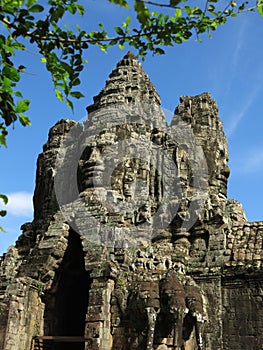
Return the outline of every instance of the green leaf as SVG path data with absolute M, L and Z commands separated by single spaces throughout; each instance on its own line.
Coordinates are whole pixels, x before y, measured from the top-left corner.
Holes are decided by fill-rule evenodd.
M 193 9 L 193 14 L 200 16 L 203 14 L 202 10 L 200 8 L 196 7 Z
M 76 86 L 80 84 L 81 82 L 79 78 L 76 78 L 71 82 L 71 86 Z
M 175 11 L 175 14 L 176 18 L 180 18 L 182 15 L 182 10 L 179 8 L 178 7 Z
M 74 107 L 72 102 L 68 99 L 66 99 L 66 103 L 69 108 L 73 111 Z
M 16 108 L 16 112 L 18 113 L 22 113 L 28 110 L 29 108 L 30 100 L 21 100 L 23 101 L 18 101 Z
M 164 50 L 160 48 L 156 48 L 155 51 L 156 54 L 161 54 L 159 55 L 165 54 L 165 51 Z
M 23 98 L 23 96 L 21 92 L 19 91 L 14 91 L 14 95 L 20 98 Z
M 257 8 L 261 16 L 263 17 L 263 4 L 261 4 L 257 6 Z
M 25 48 L 25 46 L 21 43 L 17 42 L 13 42 L 15 43 L 12 43 L 12 48 L 16 50 L 24 50 Z
M 59 5 L 57 5 L 55 9 L 53 6 L 50 10 L 51 15 L 50 20 L 50 22 L 54 22 L 57 23 L 60 18 L 62 18 L 66 10 L 63 6 Z
M 44 7 L 38 4 L 36 4 L 32 6 L 28 9 L 29 12 L 38 13 L 42 12 L 44 11 Z
M 215 6 L 213 5 L 209 5 L 207 8 L 207 9 L 209 12 L 213 12 L 215 10 Z
M 9 79 L 5 76 L 4 75 L 3 82 L 3 86 L 4 90 L 8 90 L 8 91 L 12 92 L 12 89 L 10 89 L 12 83 L 10 79 Z
M 122 7 L 129 8 L 129 5 L 127 1 L 125 0 L 109 0 L 109 2 L 119 5 Z
M 184 10 L 189 16 L 191 16 L 193 11 L 191 7 L 190 6 L 186 6 L 185 5 Z
M 4 134 L 0 134 L 0 145 L 4 145 L 2 146 L 7 147 L 6 140 L 6 136 Z
M 61 91 L 57 89 L 55 89 L 56 97 L 62 102 L 64 99 L 64 97 Z
M 37 0 L 27 0 L 26 5 L 29 9 L 33 4 L 37 2 Z
M 123 36 L 124 36 L 124 33 L 122 28 L 120 27 L 114 27 L 115 30 L 118 35 Z
M 216 21 L 212 21 L 210 25 L 210 27 L 213 31 L 214 30 L 218 27 L 218 25 Z
M 6 210 L 0 210 L 0 216 L 4 217 L 5 215 L 6 217 L 7 211 Z
M 174 7 L 178 5 L 182 0 L 170 0 L 170 6 Z
M 18 70 L 22 72 L 24 72 L 26 67 L 23 65 L 19 65 Z
M 85 10 L 84 6 L 81 5 L 81 4 L 77 4 L 75 5 L 77 9 L 77 10 L 81 16 L 83 16 L 85 12 Z
M 75 98 L 80 99 L 78 98 L 86 97 L 80 92 L 71 92 L 70 95 Z
M 8 197 L 6 195 L 0 194 L 0 199 L 4 202 L 5 206 L 8 202 Z
M 20 75 L 16 68 L 10 65 L 5 65 L 5 66 L 3 70 L 3 75 L 5 76 L 14 82 L 18 82 L 20 79 Z
M 64 62 L 63 62 L 58 63 L 62 66 L 65 71 L 65 72 L 70 73 L 72 73 L 72 68 L 68 63 Z
M 31 122 L 29 118 L 25 115 L 21 113 L 19 113 L 19 117 L 20 123 L 24 126 L 31 125 Z
M 149 11 L 142 1 L 140 0 L 135 0 L 134 4 L 134 8 L 137 13 L 137 18 L 139 22 L 143 25 L 145 25 L 150 17 L 150 15 Z
M 7 52 L 13 55 L 14 55 L 14 49 L 12 47 L 5 44 L 2 44 L 2 46 L 5 50 Z
M 68 8 L 68 10 L 71 14 L 75 14 L 77 10 L 76 6 L 75 6 L 71 4 L 69 4 L 67 8 Z

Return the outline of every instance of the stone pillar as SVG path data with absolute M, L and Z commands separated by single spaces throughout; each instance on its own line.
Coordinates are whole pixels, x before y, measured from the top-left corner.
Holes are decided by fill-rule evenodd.
M 92 286 L 89 297 L 89 303 L 87 319 L 86 337 L 88 338 L 88 343 L 86 349 L 93 350 L 110 350 L 112 347 L 111 322 L 111 302 L 110 304 L 112 292 L 114 288 L 114 281 L 111 279 L 97 278 L 93 280 Z
M 195 281 L 206 297 L 203 301 L 203 305 L 204 313 L 207 314 L 207 319 L 205 327 L 199 323 L 200 324 L 196 326 L 202 327 L 198 330 L 203 332 L 203 336 L 202 343 L 203 349 L 223 349 L 223 338 L 222 297 L 222 285 L 221 276 L 215 272 L 205 276 L 199 276 L 195 278 Z M 197 333 L 199 331 L 196 329 Z
M 34 335 L 39 334 L 42 328 L 43 308 L 39 297 L 40 289 L 37 281 L 32 280 L 29 278 L 19 278 L 14 283 L 9 286 L 7 302 L 3 311 L 4 317 L 7 319 L 3 343 L 3 350 L 27 350 L 31 348 Z

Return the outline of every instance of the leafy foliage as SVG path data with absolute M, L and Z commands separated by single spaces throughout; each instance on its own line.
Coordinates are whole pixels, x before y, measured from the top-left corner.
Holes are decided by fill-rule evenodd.
M 72 99 L 84 97 L 82 93 L 75 88 L 80 84 L 80 75 L 86 62 L 83 58 L 84 52 L 91 45 L 96 45 L 104 51 L 113 46 L 117 45 L 123 50 L 125 43 L 138 50 L 138 55 L 144 58 L 149 51 L 155 54 L 165 54 L 165 46 L 173 46 L 187 41 L 195 34 L 199 41 L 202 34 L 207 33 L 210 37 L 212 32 L 226 22 L 228 18 L 234 17 L 243 12 L 257 10 L 263 17 L 263 0 L 257 0 L 253 3 L 245 2 L 238 3 L 232 0 L 222 7 L 222 1 L 216 0 L 205 0 L 202 6 L 188 0 L 153 1 L 147 0 L 108 0 L 111 4 L 120 6 L 127 11 L 127 18 L 120 25 L 113 27 L 114 35 L 110 37 L 103 24 L 99 24 L 96 31 L 88 31 L 78 25 L 73 29 L 62 25 L 62 21 L 67 14 L 85 16 L 85 9 L 79 0 L 48 0 L 41 4 L 36 0 L 0 0 L 0 22 L 2 26 L 0 32 L 0 146 L 6 146 L 7 128 L 18 120 L 24 126 L 30 125 L 30 121 L 24 113 L 29 109 L 30 101 L 23 98 L 22 92 L 17 90 L 17 86 L 26 68 L 24 65 L 15 65 L 14 58 L 16 51 L 25 51 L 25 45 L 34 44 L 42 57 L 41 61 L 46 64 L 46 69 L 50 72 L 56 95 L 59 100 L 65 101 L 69 108 L 73 109 Z M 132 15 L 136 15 L 137 21 L 132 27 L 131 22 Z M 6 197 L 0 194 L 0 199 L 6 202 Z M 5 211 L 0 211 L 0 216 L 5 215 Z
M 36 45 L 38 51 L 43 55 L 42 62 L 46 63 L 46 68 L 51 74 L 57 98 L 73 109 L 72 98 L 80 98 L 84 95 L 75 89 L 80 83 L 80 74 L 84 67 L 83 51 L 88 49 L 89 45 L 98 45 L 104 52 L 111 46 L 117 45 L 123 50 L 125 42 L 138 51 L 138 55 L 144 58 L 149 51 L 155 54 L 165 54 L 164 47 L 182 43 L 188 40 L 194 33 L 200 41 L 200 35 L 206 32 L 210 37 L 212 32 L 226 22 L 229 17 L 236 17 L 240 12 L 258 10 L 263 17 L 263 1 L 259 0 L 251 6 L 247 1 L 238 4 L 234 1 L 229 1 L 223 9 L 220 0 L 208 0 L 204 2 L 203 9 L 199 6 L 192 6 L 188 0 L 171 0 L 167 2 L 139 0 L 130 1 L 122 0 L 107 0 L 126 9 L 128 15 L 122 24 L 114 27 L 115 36 L 110 37 L 102 24 L 98 24 L 99 29 L 95 31 L 87 31 L 78 26 L 73 30 L 66 26 L 61 26 L 61 20 L 68 14 L 84 16 L 85 10 L 78 0 L 48 0 L 45 6 L 38 3 L 38 0 L 1 0 L 0 11 L 0 19 L 2 26 L 0 37 L 0 145 L 6 146 L 7 127 L 17 120 L 24 126 L 29 125 L 30 121 L 24 113 L 28 110 L 30 101 L 23 99 L 23 93 L 17 90 L 17 85 L 26 67 L 22 65 L 17 66 L 13 63 L 16 51 L 25 51 L 25 43 Z M 136 14 L 137 22 L 133 28 L 131 25 L 131 13 Z
M 3 204 L 7 204 L 8 203 L 8 199 L 5 195 L 1 194 L 0 195 L 0 200 L 1 200 L 5 203 Z M 6 210 L 0 210 L 0 217 L 4 217 L 7 213 Z M 0 226 L 0 231 L 4 232 L 3 228 Z

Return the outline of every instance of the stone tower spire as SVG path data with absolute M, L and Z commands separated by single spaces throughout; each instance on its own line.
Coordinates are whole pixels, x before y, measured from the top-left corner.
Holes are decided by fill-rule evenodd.
M 148 75 L 144 71 L 141 64 L 130 50 L 118 63 L 116 67 L 110 74 L 105 86 L 98 95 L 94 97 L 94 103 L 87 108 L 88 112 L 91 112 L 100 108 L 118 103 L 141 103 L 139 102 L 148 103 L 156 103 L 160 106 L 160 98 L 155 88 L 151 82 Z

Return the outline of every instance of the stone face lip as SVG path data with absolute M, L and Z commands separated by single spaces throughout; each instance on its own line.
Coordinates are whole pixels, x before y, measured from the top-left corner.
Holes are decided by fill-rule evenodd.
M 0 350 L 25 350 L 43 348 L 66 349 L 70 344 L 74 350 L 180 350 L 260 350 L 263 343 L 263 283 L 262 262 L 263 222 L 248 222 L 241 204 L 233 199 L 227 199 L 227 182 L 229 174 L 227 142 L 216 103 L 207 92 L 196 96 L 182 96 L 175 110 L 171 125 L 167 125 L 158 94 L 133 53 L 128 52 L 111 73 L 104 88 L 87 109 L 89 114 L 84 123 L 61 119 L 50 130 L 47 142 L 38 158 L 34 202 L 34 221 L 22 226 L 23 233 L 0 259 Z

